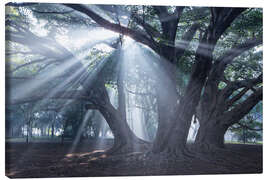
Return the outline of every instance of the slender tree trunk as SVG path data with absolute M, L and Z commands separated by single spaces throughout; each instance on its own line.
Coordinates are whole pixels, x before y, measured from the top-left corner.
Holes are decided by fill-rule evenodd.
M 20 128 L 20 137 L 24 137 L 24 129 L 22 125 Z
M 53 139 L 54 135 L 54 129 L 55 131 L 54 123 L 52 123 L 52 128 L 51 126 L 52 130 L 51 136 Z
M 29 132 L 31 138 L 33 135 L 33 131 L 32 124 L 30 121 L 29 125 L 30 123 L 29 127 L 30 125 Z
M 41 136 L 44 136 L 44 129 L 45 128 L 41 127 Z
M 27 129 L 26 142 L 27 144 L 29 141 L 29 124 L 27 122 Z
M 122 119 L 120 114 L 110 103 L 105 106 L 107 107 L 100 107 L 100 109 L 99 110 L 106 120 L 114 136 L 114 145 L 110 152 L 115 153 L 128 152 L 144 150 L 141 148 L 146 148 L 146 146 L 145 142 L 137 137 L 136 136 L 131 130 L 126 121 Z
M 246 128 L 243 128 L 243 143 L 246 144 Z

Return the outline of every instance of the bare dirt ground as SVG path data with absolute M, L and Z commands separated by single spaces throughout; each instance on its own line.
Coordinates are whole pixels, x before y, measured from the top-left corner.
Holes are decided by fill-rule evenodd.
M 71 143 L 66 143 L 62 145 L 58 143 L 37 142 L 28 144 L 22 143 L 6 143 L 6 176 L 13 178 L 26 178 L 49 177 L 73 177 L 96 176 L 112 176 L 157 175 L 175 175 L 198 174 L 213 174 L 248 173 L 262 173 L 262 145 L 256 145 L 227 144 L 225 149 L 207 154 L 195 155 L 191 157 L 166 158 L 161 155 L 157 156 L 143 153 L 134 153 L 119 155 L 109 156 L 103 153 L 104 149 L 110 148 L 113 142 L 109 141 L 104 142 L 88 141 L 81 144 L 70 154 Z

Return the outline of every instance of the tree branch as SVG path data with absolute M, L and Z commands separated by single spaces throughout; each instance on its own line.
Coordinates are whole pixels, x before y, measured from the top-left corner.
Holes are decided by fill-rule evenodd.
M 14 69 L 12 71 L 6 72 L 8 73 L 12 73 L 26 66 L 33 64 L 42 62 L 46 61 L 47 58 L 44 58 L 35 60 L 32 61 L 18 66 Z
M 125 88 L 127 92 L 132 94 L 144 96 L 149 96 L 154 94 L 151 93 L 144 93 L 136 92 L 129 90 L 127 87 Z
M 74 10 L 60 12 L 56 11 L 40 11 L 33 9 L 31 9 L 33 12 L 43 14 L 68 14 L 74 12 Z
M 178 20 L 182 14 L 185 7 L 183 6 L 178 6 L 177 5 L 176 10 L 174 14 L 177 18 Z
M 144 28 L 147 33 L 151 36 L 152 36 L 156 38 L 161 38 L 162 35 L 161 35 L 159 31 L 158 31 L 149 24 L 142 20 L 137 14 L 133 14 L 132 16 L 135 21 L 136 22 Z
M 258 45 L 262 44 L 262 39 L 260 38 L 252 38 L 247 40 L 243 43 L 236 46 L 235 46 L 226 52 L 222 56 L 217 59 L 218 64 L 223 67 L 232 62 L 234 58 L 240 55 L 246 51 Z
M 139 32 L 133 30 L 129 28 L 122 26 L 121 25 L 112 23 L 103 18 L 85 6 L 84 5 L 72 4 L 63 4 L 66 6 L 85 14 L 92 19 L 98 24 L 103 27 L 110 30 L 121 34 L 126 35 L 139 42 L 148 46 L 154 50 L 158 49 L 157 48 L 152 40 L 143 34 Z
M 245 87 L 249 88 L 249 89 L 256 85 L 260 83 L 262 83 L 262 74 L 260 75 L 256 78 L 252 79 L 248 79 L 240 81 L 229 82 L 229 84 L 222 90 L 221 90 L 220 94 L 221 94 L 220 96 L 222 97 L 222 101 L 226 101 L 226 99 L 228 99 L 232 94 L 235 90 Z
M 238 122 L 253 108 L 256 104 L 262 100 L 262 88 L 261 86 L 258 90 L 251 95 L 243 102 L 235 106 L 232 110 L 228 111 L 223 114 L 225 122 L 223 122 L 224 124 L 229 125 L 229 126 Z
M 169 15 L 168 10 L 166 6 L 153 6 L 153 7 L 156 12 L 157 16 L 158 16 L 161 23 L 168 20 L 165 18 L 168 18 Z
M 231 24 L 242 12 L 246 10 L 246 8 L 228 8 L 215 7 L 211 8 L 211 16 L 212 14 L 211 20 L 209 32 L 210 32 L 211 36 L 208 41 L 212 43 L 210 44 L 216 44 L 216 43 L 220 37 Z
M 39 4 L 40 3 L 16 3 L 10 2 L 5 5 L 7 6 L 20 7 L 27 6 L 31 6 Z
M 167 43 L 170 44 L 174 46 L 175 39 L 177 30 L 177 26 L 179 21 L 180 15 L 181 15 L 184 8 L 185 7 L 177 7 L 174 14 L 169 14 L 168 12 L 168 8 L 165 6 L 153 6 L 154 10 L 155 10 L 161 24 L 162 30 L 162 37 L 169 42 Z
M 5 55 L 7 56 L 11 56 L 17 54 L 21 54 L 25 55 L 34 54 L 30 51 L 6 51 Z
M 154 108 L 150 108 L 144 107 L 142 106 L 134 105 L 134 107 L 140 109 L 148 111 L 155 111 L 155 109 Z
M 249 130 L 256 131 L 261 131 L 264 129 L 262 128 L 258 129 L 252 128 L 239 122 L 235 124 L 238 124 L 241 128 L 245 128 Z
M 232 98 L 226 102 L 226 108 L 227 106 L 226 110 L 227 109 L 231 106 L 237 101 L 242 98 L 242 96 L 250 89 L 246 87 L 247 88 L 242 89 L 239 93 Z
M 22 36 L 16 36 L 14 32 L 7 30 L 6 31 L 6 40 L 7 40 L 21 44 L 29 47 L 33 53 L 36 53 L 42 55 L 46 57 L 54 58 L 58 58 L 63 54 L 59 54 L 53 51 L 49 48 L 45 46 L 44 45 L 47 44 L 52 44 L 44 41 L 46 41 L 44 38 L 38 37 L 32 33 L 30 34 L 24 33 L 26 34 L 19 34 Z M 44 42 L 44 44 L 43 46 L 42 42 Z
M 180 43 L 178 43 L 174 46 L 176 46 L 176 57 L 179 59 L 184 53 L 187 49 L 190 43 L 199 27 L 199 24 L 196 23 L 192 25 L 183 35 L 181 39 Z
M 93 104 L 86 104 L 85 107 L 86 110 L 92 109 L 93 110 L 99 109 L 99 107 L 97 105 Z
M 191 116 L 195 113 L 195 108 L 198 104 L 201 98 L 202 89 L 205 85 L 206 81 L 213 64 L 213 52 L 215 48 L 217 42 L 221 36 L 230 25 L 236 17 L 246 9 L 234 8 L 211 8 L 211 13 L 212 15 L 210 23 L 206 31 L 200 40 L 199 46 L 196 51 L 195 59 L 195 63 L 193 64 L 192 69 L 191 75 L 187 86 L 184 93 L 183 102 L 188 102 L 184 105 L 186 109 L 189 109 L 190 113 L 187 115 Z M 208 83 L 211 84 L 212 82 Z
M 41 94 L 31 95 L 31 97 L 27 97 L 20 99 L 12 99 L 12 98 L 8 101 L 6 101 L 7 104 L 5 105 L 12 105 L 21 104 L 38 101 L 45 99 L 71 99 L 82 100 L 91 101 L 91 99 L 89 97 L 85 96 L 83 91 L 77 90 L 71 90 L 67 91 L 59 91 L 51 96 L 50 93 L 45 93 Z

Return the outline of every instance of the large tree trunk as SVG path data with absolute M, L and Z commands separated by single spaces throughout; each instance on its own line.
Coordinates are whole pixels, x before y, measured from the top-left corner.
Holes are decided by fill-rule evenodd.
M 214 148 L 224 148 L 224 136 L 228 128 L 228 126 L 216 123 L 215 120 L 211 120 L 207 123 L 203 124 L 201 124 L 198 132 L 196 138 L 195 142 L 197 146 L 206 150 L 210 150 Z
M 160 129 L 158 129 L 157 138 L 155 141 L 157 145 L 154 144 L 153 149 L 154 152 L 165 151 L 169 152 L 170 154 L 181 155 L 186 152 L 186 147 L 185 147 L 190 126 L 192 117 L 195 113 L 197 105 L 200 99 L 201 91 L 203 86 L 208 72 L 211 67 L 211 57 L 210 55 L 206 57 L 202 55 L 201 51 L 205 50 L 205 48 L 201 47 L 203 49 L 199 49 L 196 56 L 197 62 L 193 68 L 193 72 L 190 78 L 190 81 L 186 89 L 181 98 L 180 99 L 178 93 L 176 90 L 176 86 L 175 81 L 172 73 L 167 73 L 167 77 L 170 77 L 167 81 L 162 79 L 162 85 L 159 93 L 159 87 L 158 90 L 158 96 L 162 95 L 160 99 L 164 101 L 158 102 L 160 118 L 164 119 L 159 120 L 160 126 L 159 124 Z M 168 87 L 165 92 L 163 87 Z M 203 62 L 209 62 L 207 63 L 201 63 Z M 164 82 L 167 82 L 166 86 Z

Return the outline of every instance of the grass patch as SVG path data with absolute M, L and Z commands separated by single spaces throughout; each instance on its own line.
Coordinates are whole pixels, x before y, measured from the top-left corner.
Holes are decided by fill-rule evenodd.
M 264 143 L 262 141 L 252 142 L 246 142 L 246 143 L 235 141 L 225 141 L 225 144 L 241 144 L 254 145 L 261 145 Z

